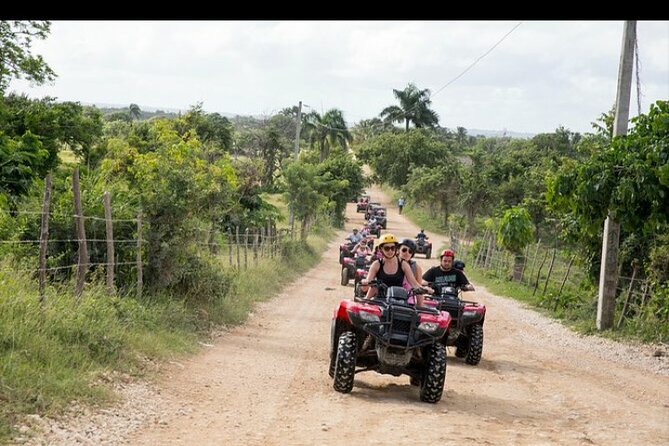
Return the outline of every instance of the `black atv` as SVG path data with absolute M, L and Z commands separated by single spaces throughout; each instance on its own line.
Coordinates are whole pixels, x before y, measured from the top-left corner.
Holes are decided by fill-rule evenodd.
M 430 259 L 432 251 L 432 242 L 428 241 L 428 237 L 422 238 L 416 238 L 414 241 L 416 245 L 416 249 L 415 254 L 424 254 L 426 259 Z
M 455 356 L 459 358 L 464 358 L 467 364 L 476 365 L 480 362 L 483 348 L 483 327 L 486 311 L 485 305 L 477 302 L 462 300 L 460 296 L 462 291 L 456 287 L 431 283 L 428 285 L 435 290 L 435 295 L 427 296 L 425 306 L 435 305 L 438 310 L 448 312 L 452 318 L 448 332 L 442 341 L 446 346 L 456 346 Z
M 420 400 L 434 404 L 441 399 L 446 375 L 446 350 L 440 339 L 444 337 L 451 321 L 451 314 L 434 309 L 420 308 L 407 303 L 409 296 L 424 291 L 420 288 L 409 293 L 402 287 L 386 287 L 377 280 L 369 284 L 378 288 L 380 294 L 373 299 L 358 299 L 341 301 L 332 320 L 329 374 L 334 380 L 334 389 L 344 394 L 353 390 L 355 373 L 370 371 L 397 376 L 404 374 L 409 375 L 412 383 L 420 386 Z
M 352 249 L 355 247 L 356 243 L 351 242 L 348 240 L 345 241 L 347 242 L 340 244 L 339 253 L 339 262 L 342 266 L 345 257 L 352 257 L 353 255 Z

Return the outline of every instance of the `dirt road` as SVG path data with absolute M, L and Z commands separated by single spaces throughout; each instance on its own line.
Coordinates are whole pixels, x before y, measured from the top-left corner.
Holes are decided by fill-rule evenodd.
M 451 444 L 466 445 L 669 445 L 669 376 L 622 360 L 615 354 L 602 354 L 599 341 L 577 336 L 514 301 L 489 294 L 479 286 L 467 297 L 484 302 L 488 306 L 482 362 L 474 368 L 455 358 L 450 348 L 444 396 L 438 404 L 420 403 L 417 388 L 409 385 L 409 377 L 394 377 L 368 372 L 357 375 L 352 393 L 344 395 L 335 392 L 327 372 L 331 314 L 340 299 L 352 297 L 352 286 L 341 287 L 337 248 L 343 235 L 331 243 L 321 262 L 274 300 L 260 305 L 247 324 L 223 334 L 214 345 L 180 365 L 169 368 L 159 383 L 161 421 L 147 424 L 124 438 L 117 438 L 118 443 L 141 445 L 386 445 L 408 444 L 423 445 Z M 401 236 L 415 236 L 417 228 L 397 212 L 397 206 L 389 204 L 389 231 Z M 347 230 L 362 226 L 362 217 L 351 204 L 348 210 Z M 372 198 L 386 200 L 378 189 L 372 189 Z M 424 269 L 437 263 L 420 259 Z M 432 236 L 436 251 L 443 240 Z

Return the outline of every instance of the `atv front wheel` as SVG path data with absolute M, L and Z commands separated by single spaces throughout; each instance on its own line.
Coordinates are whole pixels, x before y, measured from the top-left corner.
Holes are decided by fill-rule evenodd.
M 425 253 L 425 257 L 426 259 L 430 259 L 431 257 L 431 253 L 432 249 L 431 247 L 427 249 Z
M 482 354 L 483 344 L 483 328 L 481 324 L 477 324 L 472 326 L 471 325 L 470 334 L 469 348 L 465 359 L 466 363 L 472 365 L 476 365 L 480 362 Z
M 356 337 L 354 332 L 346 331 L 340 335 L 335 359 L 334 374 L 334 382 L 333 386 L 336 391 L 343 393 L 350 393 L 353 387 L 356 363 Z
M 424 375 L 421 383 L 420 392 L 420 400 L 429 403 L 437 403 L 442 397 L 446 374 L 446 351 L 444 346 L 439 343 L 434 343 L 429 349 L 428 358 Z

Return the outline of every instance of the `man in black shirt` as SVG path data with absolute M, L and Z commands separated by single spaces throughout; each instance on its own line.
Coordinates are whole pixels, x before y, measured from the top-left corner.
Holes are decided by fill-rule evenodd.
M 451 286 L 458 287 L 464 291 L 474 291 L 474 287 L 469 282 L 466 276 L 461 270 L 453 268 L 453 263 L 455 254 L 452 250 L 448 249 L 442 252 L 440 259 L 440 265 L 431 268 L 424 273 L 422 277 L 423 281 L 422 280 L 423 285 L 427 285 L 433 283 L 439 286 Z

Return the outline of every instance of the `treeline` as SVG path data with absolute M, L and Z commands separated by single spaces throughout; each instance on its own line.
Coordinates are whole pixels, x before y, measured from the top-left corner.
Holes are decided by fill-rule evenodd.
M 265 120 L 253 120 L 252 125 L 237 126 L 217 113 L 206 113 L 199 103 L 180 116 L 129 120 L 104 114 L 98 109 L 70 102 L 58 103 L 49 98 L 37 100 L 10 93 L 0 102 L 0 240 L 8 242 L 0 245 L 0 259 L 17 265 L 38 255 L 36 245 L 10 243 L 37 239 L 39 235 L 41 203 L 46 173 L 53 173 L 53 186 L 49 239 L 68 240 L 73 238 L 71 173 L 75 166 L 80 167 L 83 206 L 88 216 L 104 218 L 102 196 L 105 191 L 111 192 L 114 218 L 131 220 L 142 214 L 148 261 L 145 281 L 149 288 L 168 289 L 187 294 L 198 276 L 215 275 L 214 268 L 199 252 L 198 242 L 232 231 L 266 227 L 268 220 L 276 222 L 282 218 L 278 209 L 266 200 L 265 193 L 283 193 L 306 237 L 306 228 L 318 218 L 327 224 L 341 224 L 346 202 L 356 196 L 364 186 L 361 167 L 331 133 L 323 134 L 306 117 L 299 161 L 293 162 L 295 122 L 291 109 Z M 51 243 L 47 254 L 49 268 L 76 263 L 77 242 Z M 136 236 L 134 225 L 120 225 L 115 231 L 115 238 L 131 240 Z M 105 249 L 91 251 L 91 263 L 104 263 Z M 93 238 L 105 239 L 103 224 L 88 228 Z M 132 245 L 117 247 L 118 257 L 131 256 Z M 132 273 L 118 276 L 133 284 Z
M 440 228 L 451 233 L 466 234 L 470 238 L 489 232 L 496 234 L 497 243 L 514 255 L 519 266 L 523 263 L 523 252 L 529 244 L 539 240 L 550 247 L 558 245 L 576 254 L 576 261 L 587 273 L 590 292 L 596 288 L 599 276 L 603 223 L 609 211 L 621 222 L 619 275 L 629 277 L 635 271 L 636 278 L 649 280 L 653 301 L 644 303 L 652 310 L 652 317 L 663 324 L 665 336 L 669 334 L 669 164 L 669 101 L 656 101 L 647 113 L 633 119 L 629 135 L 612 138 L 613 112 L 603 114 L 593 125 L 593 132 L 582 135 L 561 127 L 552 133 L 539 134 L 530 139 L 468 137 L 461 129 L 454 133 L 439 127 L 396 129 L 377 119 L 352 128 L 357 156 L 372 167 L 375 180 L 402 191 L 414 205 L 426 209 Z

